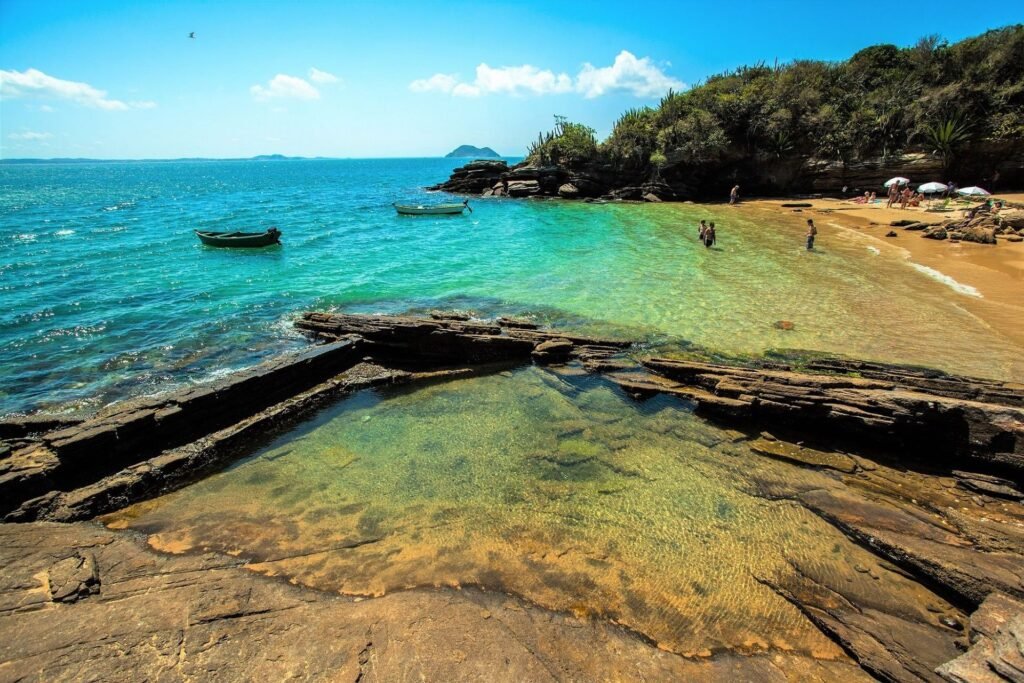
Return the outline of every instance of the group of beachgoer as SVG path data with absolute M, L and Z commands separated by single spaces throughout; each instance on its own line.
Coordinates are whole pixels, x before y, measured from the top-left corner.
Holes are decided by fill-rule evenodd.
M 699 239 L 708 249 L 716 243 L 716 234 L 715 223 L 713 222 L 708 223 L 706 220 L 702 219 L 699 225 Z
M 897 183 L 893 183 L 888 190 L 888 200 L 886 206 L 887 209 L 892 207 L 898 204 L 901 209 L 905 209 L 909 206 L 914 207 L 919 206 L 926 198 L 924 194 L 915 192 L 908 186 L 904 186 L 902 190 Z
M 714 245 L 716 241 L 716 230 L 714 221 L 709 223 L 704 219 L 700 220 L 698 236 L 700 241 L 708 248 Z M 815 240 L 817 233 L 817 229 L 812 219 L 807 219 L 806 246 L 807 250 L 813 250 Z

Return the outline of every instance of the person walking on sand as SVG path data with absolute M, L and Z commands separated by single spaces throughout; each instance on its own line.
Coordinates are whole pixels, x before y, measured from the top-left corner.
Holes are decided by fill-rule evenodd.
M 707 224 L 705 219 L 701 219 L 699 227 L 698 237 L 699 241 L 703 241 L 706 232 L 708 228 Z
M 807 219 L 806 246 L 807 250 L 813 250 L 815 238 L 817 234 L 817 230 L 812 219 Z
M 732 189 L 730 193 L 730 199 L 729 203 L 732 205 L 738 203 L 739 199 L 739 192 L 740 186 L 736 184 Z
M 898 184 L 894 183 L 888 187 L 888 199 L 886 207 L 887 209 L 891 208 L 896 201 L 899 193 Z
M 715 244 L 716 238 L 716 234 L 715 223 L 711 222 L 707 227 L 704 234 L 703 239 L 704 244 L 706 248 L 710 248 L 711 246 Z

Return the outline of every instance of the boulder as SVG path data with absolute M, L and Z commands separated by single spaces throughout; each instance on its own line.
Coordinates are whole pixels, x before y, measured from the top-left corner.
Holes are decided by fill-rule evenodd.
M 905 230 L 914 231 L 923 230 L 931 226 L 931 224 L 920 222 L 914 222 L 903 226 Z
M 923 231 L 922 237 L 938 240 L 946 240 L 948 235 L 945 228 L 941 226 L 934 226 Z
M 540 193 L 540 183 L 536 180 L 513 180 L 508 183 L 507 193 L 511 197 L 523 197 L 534 196 Z
M 648 193 L 643 196 L 644 201 L 652 203 L 659 203 L 662 201 L 658 196 L 653 193 Z
M 996 244 L 995 228 L 989 227 L 971 226 L 963 230 L 962 240 L 972 242 L 983 244 Z
M 1014 234 L 1015 235 L 1010 235 L 1004 238 L 1009 242 L 1020 242 L 1024 241 L 1024 237 L 1020 235 Z
M 558 189 L 558 196 L 569 199 L 576 198 L 579 196 L 579 189 L 571 183 L 563 183 Z
M 884 236 L 889 237 L 897 237 L 898 235 L 895 231 L 891 230 Z
M 1013 215 L 1001 215 L 999 219 L 1000 221 L 1000 225 L 1017 230 L 1024 230 L 1024 213 Z

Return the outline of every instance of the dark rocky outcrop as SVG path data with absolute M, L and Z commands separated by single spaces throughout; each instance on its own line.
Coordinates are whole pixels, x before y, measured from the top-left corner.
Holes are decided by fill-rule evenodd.
M 436 190 L 441 189 L 451 192 L 463 194 L 481 194 L 500 180 L 502 175 L 508 171 L 508 163 L 501 160 L 477 160 L 458 168 L 453 171 L 449 180 L 442 185 L 436 186 L 428 189 Z
M 115 473 L 127 466 L 141 462 L 164 451 L 188 444 L 250 417 L 271 406 L 295 396 L 351 367 L 359 360 L 358 341 L 344 341 L 312 348 L 302 353 L 277 359 L 220 381 L 185 389 L 168 395 L 135 399 L 116 404 L 88 419 L 47 431 L 33 441 L 22 445 L 0 461 L 0 513 L 8 513 L 29 499 L 53 491 L 68 491 Z M 39 431 L 44 423 L 39 417 L 8 421 L 7 431 Z
M 782 431 L 808 439 L 817 434 L 835 447 L 851 445 L 880 447 L 901 452 L 905 456 L 953 465 L 969 461 L 975 467 L 1006 474 L 1017 482 L 1024 481 L 1024 386 L 1012 383 L 973 379 L 858 362 L 820 362 L 809 366 L 819 372 L 772 368 L 754 369 L 692 361 L 649 359 L 642 364 L 654 374 L 620 373 L 609 376 L 629 391 L 674 394 L 696 402 L 697 410 L 719 419 Z M 859 374 L 819 374 L 823 368 L 833 371 Z
M 481 165 L 494 162 L 475 161 L 454 171 L 449 179 L 430 188 L 461 194 L 505 195 L 518 197 L 547 196 L 569 198 L 605 197 L 609 199 L 642 201 L 648 193 L 663 201 L 682 200 L 724 200 L 731 185 L 740 184 L 746 196 L 787 196 L 807 194 L 838 194 L 870 188 L 879 188 L 886 179 L 897 175 L 913 178 L 941 178 L 949 175 L 938 156 L 925 152 L 910 152 L 849 162 L 799 157 L 756 159 L 740 156 L 699 167 L 670 163 L 664 167 L 657 181 L 651 181 L 650 170 L 619 168 L 602 161 L 570 167 L 554 165 L 539 166 L 528 161 L 503 169 Z M 959 160 L 957 174 L 961 177 L 987 177 L 998 175 L 1013 186 L 1024 182 L 1024 147 L 1009 149 L 1004 145 L 994 146 L 978 142 Z M 509 193 L 508 186 L 517 181 L 516 194 Z

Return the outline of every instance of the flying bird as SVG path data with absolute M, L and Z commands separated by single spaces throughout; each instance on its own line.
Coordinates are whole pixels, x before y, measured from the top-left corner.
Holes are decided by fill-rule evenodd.
M 190 32 L 189 37 L 191 39 L 195 39 L 195 32 Z

